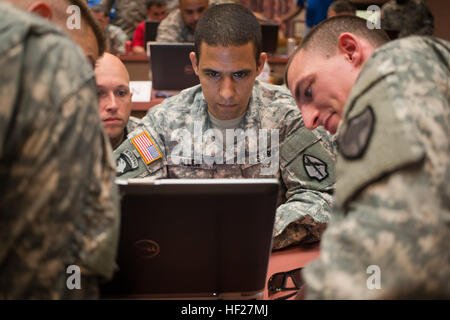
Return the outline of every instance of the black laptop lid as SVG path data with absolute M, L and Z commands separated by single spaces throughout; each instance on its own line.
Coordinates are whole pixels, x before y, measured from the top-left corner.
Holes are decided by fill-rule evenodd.
M 262 51 L 268 53 L 275 53 L 277 49 L 278 41 L 278 32 L 279 26 L 275 24 L 261 24 L 262 40 Z
M 145 49 L 146 47 L 147 42 L 154 41 L 156 41 L 157 31 L 160 21 L 146 21 L 145 26 Z
M 195 74 L 189 58 L 189 53 L 194 51 L 194 43 L 164 43 L 150 42 L 150 50 L 151 54 L 150 59 L 152 74 L 152 85 L 155 90 L 182 90 L 193 86 L 199 84 L 199 79 Z
M 121 232 L 118 255 L 119 272 L 116 273 L 112 282 L 102 288 L 102 295 L 157 298 L 172 297 L 188 297 L 219 298 L 230 293 L 233 299 L 240 296 L 262 294 L 264 288 L 270 253 L 279 182 L 275 179 L 173 180 L 157 180 L 159 185 L 145 184 L 120 185 L 122 213 Z

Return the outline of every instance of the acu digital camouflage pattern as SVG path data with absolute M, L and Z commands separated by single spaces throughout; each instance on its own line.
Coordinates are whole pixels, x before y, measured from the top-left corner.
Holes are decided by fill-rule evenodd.
M 180 9 L 177 9 L 173 11 L 162 21 L 158 27 L 156 41 L 159 42 L 194 42 L 194 30 L 190 29 L 184 22 L 181 13 Z
M 147 0 L 102 0 L 101 4 L 105 6 L 107 13 L 109 13 L 113 4 L 115 4 L 115 9 L 116 11 L 114 20 L 111 23 L 120 27 L 127 35 L 129 40 L 133 38 L 134 32 L 138 24 L 147 19 L 146 15 L 147 9 L 146 4 Z
M 411 35 L 432 35 L 434 28 L 434 19 L 432 14 L 426 4 L 421 0 L 409 0 L 404 4 L 397 4 L 395 0 L 392 0 L 383 5 L 381 13 L 382 18 L 381 21 L 381 27 L 384 29 L 395 30 L 399 31 L 399 37 L 405 37 Z
M 269 166 L 259 158 L 257 163 L 250 164 L 249 158 L 253 155 L 249 153 L 248 138 L 245 147 L 245 163 L 240 165 L 237 159 L 237 142 L 231 162 L 217 163 L 213 160 L 209 165 L 205 160 L 212 154 L 207 152 L 206 141 L 190 141 L 189 148 L 196 148 L 202 152 L 203 163 L 197 165 L 192 158 L 181 159 L 178 165 L 170 156 L 179 145 L 177 140 L 172 141 L 172 135 L 184 127 L 189 132 L 194 132 L 196 124 L 200 124 L 202 137 L 211 127 L 206 103 L 200 85 L 183 91 L 179 94 L 150 109 L 136 130 L 129 134 L 127 140 L 114 151 L 116 159 L 128 160 L 128 168 L 139 167 L 119 176 L 123 178 L 149 177 L 163 178 L 277 178 L 280 182 L 279 205 L 275 224 L 273 249 L 278 249 L 294 243 L 318 241 L 329 220 L 332 202 L 332 192 L 334 185 L 334 156 L 331 150 L 332 144 L 327 133 L 317 131 L 311 132 L 306 129 L 301 116 L 290 93 L 284 88 L 261 83 L 256 80 L 249 105 L 240 127 L 242 130 L 279 129 L 279 141 L 280 149 L 267 145 L 266 153 L 278 153 L 279 162 L 272 175 L 261 175 L 261 169 Z M 146 165 L 131 140 L 145 131 L 148 133 L 161 153 L 163 158 Z M 309 177 L 304 166 L 303 155 L 309 155 L 321 160 L 327 168 L 327 175 L 320 181 Z M 221 143 L 216 152 L 223 152 L 223 159 L 227 159 Z
M 98 296 L 98 277 L 112 277 L 116 247 L 116 235 L 118 224 L 118 195 L 114 181 L 115 171 L 111 148 L 103 132 L 98 112 L 98 101 L 93 71 L 81 50 L 61 31 L 45 20 L 0 1 L 0 94 L 2 101 L 0 115 L 0 299 L 35 299 L 94 298 Z M 67 290 L 66 279 L 71 275 L 66 272 L 68 265 L 78 265 L 81 269 L 81 290 Z
M 375 299 L 450 298 L 450 144 L 449 140 L 450 130 L 449 88 L 450 70 L 450 42 L 428 37 L 411 37 L 392 42 L 376 50 L 366 63 L 351 93 L 345 108 L 343 122 L 337 131 L 339 136 L 347 132 L 350 120 L 370 106 L 374 112 L 374 123 L 372 136 L 367 142 L 367 149 L 359 158 L 351 160 L 339 155 L 337 162 L 336 204 L 338 211 L 334 212 L 329 225 L 322 238 L 320 258 L 305 267 L 303 274 L 306 285 L 307 298 L 318 299 Z M 380 267 L 380 289 L 368 289 L 367 280 L 372 275 L 367 273 L 368 267 L 373 265 Z
M 106 46 L 106 51 L 107 51 L 114 55 L 118 55 L 125 54 L 126 51 L 125 46 L 125 42 L 129 40 L 126 34 L 120 27 L 116 26 L 110 24 L 106 26 L 105 30 Z

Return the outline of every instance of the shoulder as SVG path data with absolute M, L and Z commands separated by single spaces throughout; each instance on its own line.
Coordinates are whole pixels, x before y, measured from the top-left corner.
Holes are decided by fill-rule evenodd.
M 448 88 L 450 49 L 449 44 L 433 38 L 411 37 L 403 40 L 395 41 L 379 49 L 363 68 L 346 104 L 343 119 L 338 131 L 339 159 L 337 163 L 337 173 L 339 177 L 337 182 L 336 195 L 338 203 L 342 205 L 363 188 L 376 180 L 411 164 L 421 162 L 428 152 L 437 157 L 442 157 L 441 147 L 433 151 L 434 146 L 442 146 L 442 137 L 449 128 L 444 121 L 438 120 L 449 116 L 445 101 L 448 100 Z
M 252 94 L 252 103 L 256 105 L 258 111 L 262 118 L 269 118 L 275 122 L 279 122 L 285 120 L 299 121 L 301 118 L 301 114 L 289 90 L 282 86 L 273 85 L 265 83 L 256 80 L 255 83 Z
M 174 26 L 181 25 L 182 20 L 181 13 L 179 9 L 172 11 L 160 24 L 161 27 L 169 27 Z
M 172 121 L 179 121 L 180 119 L 187 120 L 188 117 L 194 115 L 198 110 L 200 106 L 204 101 L 201 85 L 198 85 L 182 91 L 176 95 L 166 99 L 160 104 L 150 109 L 146 116 L 141 120 L 145 123 L 151 122 L 154 123 Z

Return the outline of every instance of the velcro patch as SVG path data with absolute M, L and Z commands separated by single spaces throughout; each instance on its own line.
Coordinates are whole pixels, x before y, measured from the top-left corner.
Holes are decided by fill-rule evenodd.
M 327 170 L 327 164 L 321 160 L 317 158 L 310 155 L 305 154 L 303 157 L 303 161 L 304 167 L 306 172 L 310 178 L 318 180 L 319 182 L 325 179 L 329 174 Z
M 375 121 L 375 115 L 371 106 L 368 106 L 359 114 L 349 119 L 347 129 L 339 137 L 337 141 L 339 152 L 346 158 L 350 160 L 360 158 L 366 150 L 373 132 Z
M 123 174 L 130 171 L 134 170 L 139 167 L 138 166 L 138 161 L 135 155 L 129 150 L 124 150 L 120 155 L 116 163 L 117 169 L 117 173 L 119 174 Z
M 131 141 L 136 148 L 140 154 L 142 158 L 147 165 L 153 162 L 158 159 L 162 158 L 162 156 L 160 152 L 150 137 L 147 133 L 148 132 L 144 132 L 132 139 Z

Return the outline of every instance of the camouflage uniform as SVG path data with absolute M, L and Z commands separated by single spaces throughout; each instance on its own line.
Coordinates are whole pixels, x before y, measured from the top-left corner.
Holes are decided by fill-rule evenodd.
M 112 54 L 117 55 L 125 54 L 125 43 L 128 39 L 128 38 L 124 31 L 120 28 L 116 26 L 112 25 L 108 25 L 105 29 L 106 46 L 106 50 Z
M 104 133 L 98 113 L 98 101 L 93 71 L 81 50 L 59 29 L 44 19 L 0 2 L 0 66 L 1 70 L 0 89 L 2 103 L 0 117 L 0 299 L 29 299 L 94 298 L 98 296 L 98 276 L 112 277 L 117 240 L 118 216 L 118 195 L 114 181 L 115 169 L 110 146 Z M 66 271 L 71 264 L 81 267 L 81 290 L 67 290 L 66 283 L 70 275 Z
M 109 13 L 114 2 L 116 11 L 115 17 L 112 23 L 120 27 L 127 35 L 128 39 L 133 39 L 134 32 L 138 24 L 147 19 L 146 14 L 147 10 L 146 5 L 146 0 L 102 0 L 102 5 L 104 5 L 108 13 Z
M 159 42 L 194 42 L 194 31 L 189 28 L 184 22 L 181 13 L 180 9 L 176 9 L 169 14 L 160 24 L 158 27 L 156 41 Z
M 450 145 L 449 141 L 450 127 L 449 89 L 450 69 L 450 43 L 439 39 L 420 37 L 409 37 L 388 44 L 376 50 L 365 64 L 345 106 L 343 120 L 337 132 L 339 151 L 337 162 L 336 205 L 338 210 L 334 212 L 329 225 L 322 238 L 320 258 L 310 264 L 304 269 L 307 297 L 315 299 L 329 298 L 334 299 L 398 299 L 441 297 L 450 298 L 450 184 Z M 380 289 L 376 289 L 376 275 L 380 275 Z
M 381 25 L 383 29 L 399 30 L 399 37 L 405 37 L 411 35 L 432 35 L 434 27 L 434 19 L 432 14 L 425 3 L 421 0 L 410 0 L 403 4 L 397 4 L 395 0 L 392 0 L 383 5 L 381 13 L 382 16 Z
M 310 132 L 304 126 L 302 118 L 288 90 L 284 88 L 261 83 L 256 80 L 248 108 L 239 127 L 247 133 L 251 130 L 270 129 L 279 130 L 279 147 L 270 145 L 271 137 L 267 138 L 267 148 L 258 154 L 249 145 L 248 139 L 240 135 L 228 155 L 221 142 L 205 138 L 211 131 L 211 122 L 209 118 L 207 104 L 200 85 L 185 90 L 150 110 L 135 131 L 129 134 L 127 140 L 114 151 L 116 157 L 120 178 L 151 177 L 162 178 L 278 178 L 281 184 L 274 234 L 273 248 L 277 249 L 294 243 L 318 241 L 329 219 L 334 183 L 334 159 L 328 135 L 318 131 Z M 156 147 L 156 153 L 153 161 L 145 161 L 134 143 L 143 135 L 148 135 Z M 273 155 L 279 161 L 269 174 L 263 170 L 269 170 L 270 163 L 264 161 L 264 153 Z M 185 153 L 175 157 L 180 146 L 187 146 L 190 151 L 195 150 L 188 157 Z M 238 161 L 238 149 L 242 141 L 246 161 Z M 194 140 L 188 139 L 186 144 L 180 143 L 183 132 L 191 133 Z M 216 159 L 215 155 L 222 155 L 223 162 Z M 257 159 L 254 163 L 249 159 Z M 160 153 L 163 157 L 158 159 Z M 315 162 L 315 166 L 310 163 Z

